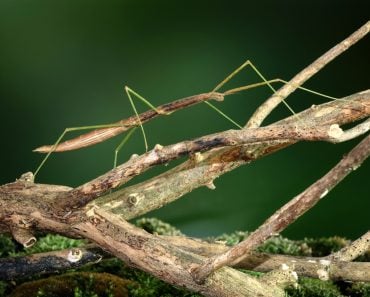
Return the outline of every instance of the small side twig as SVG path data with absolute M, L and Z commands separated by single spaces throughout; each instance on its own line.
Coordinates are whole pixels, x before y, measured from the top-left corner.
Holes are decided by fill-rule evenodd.
M 253 129 L 231 130 L 201 137 L 191 141 L 185 141 L 164 147 L 157 145 L 150 151 L 140 156 L 135 155 L 128 161 L 105 174 L 89 182 L 74 189 L 69 194 L 69 198 L 63 195 L 63 199 L 58 199 L 57 205 L 63 208 L 72 208 L 82 206 L 93 200 L 98 196 L 125 183 L 134 177 L 144 172 L 153 166 L 163 164 L 183 156 L 216 148 L 226 146 L 233 146 L 243 144 L 277 140 L 281 142 L 284 140 L 322 140 L 338 142 L 338 138 L 343 132 L 338 125 L 332 125 L 335 123 L 340 125 L 369 116 L 370 112 L 369 100 L 370 92 L 367 91 L 349 96 L 350 100 L 343 100 L 335 102 L 336 108 L 331 107 L 332 102 L 318 106 L 313 110 L 309 109 L 301 113 L 298 122 L 296 117 L 290 121 L 285 120 L 269 126 Z M 320 111 L 325 112 L 325 116 L 320 115 Z M 306 117 L 308 122 L 303 122 Z M 360 109 L 354 110 L 354 106 Z
M 123 260 L 129 265 L 146 271 L 171 284 L 184 287 L 207 296 L 285 296 L 282 287 L 296 283 L 294 267 L 289 264 L 280 268 L 289 274 L 274 271 L 263 278 L 255 278 L 229 267 L 220 267 L 226 265 L 236 265 L 252 252 L 254 248 L 270 236 L 282 230 L 315 204 L 348 174 L 362 163 L 370 153 L 370 136 L 367 137 L 322 178 L 279 210 L 249 237 L 238 245 L 226 251 L 222 251 L 211 259 L 175 246 L 128 223 L 121 214 L 114 211 L 122 204 L 121 200 L 104 204 L 100 207 L 98 203 L 85 204 L 151 167 L 188 154 L 192 157 L 182 165 L 169 171 L 172 176 L 183 170 L 205 167 L 206 172 L 213 172 L 208 181 L 198 176 L 191 180 L 191 183 L 180 189 L 173 187 L 165 193 L 177 197 L 203 184 L 213 188 L 212 182 L 214 178 L 241 165 L 301 140 L 337 140 L 344 134 L 339 125 L 368 117 L 370 113 L 369 91 L 350 96 L 357 101 L 350 102 L 338 101 L 334 105 L 324 104 L 301 113 L 299 117 L 292 117 L 264 128 L 246 129 L 241 133 L 233 131 L 210 135 L 191 141 L 179 143 L 165 148 L 159 145 L 152 151 L 142 156 L 136 156 L 126 163 L 104 175 L 74 189 L 59 186 L 36 184 L 31 180 L 24 179 L 0 187 L 0 230 L 9 231 L 15 226 L 32 231 L 38 230 L 62 234 L 66 236 L 88 239 Z M 301 73 L 301 79 L 295 79 L 301 84 L 337 55 L 367 33 L 370 28 L 370 21 L 365 26 L 352 35 L 353 40 L 348 40 L 335 50 L 329 51 L 328 58 L 320 65 L 306 69 L 306 73 Z M 321 278 L 331 278 L 327 268 L 336 260 L 324 258 L 320 264 Z M 138 203 L 142 190 L 131 194 L 129 201 L 132 209 Z M 360 126 L 358 131 L 350 130 L 347 135 L 358 135 L 367 131 L 366 127 Z M 183 178 L 172 182 L 184 184 L 190 181 Z M 78 260 L 79 252 L 75 251 L 72 255 L 72 260 Z M 155 207 L 163 206 L 154 195 Z M 288 84 L 292 88 L 288 93 L 298 86 L 293 81 Z M 163 188 L 164 184 L 154 185 L 151 180 L 152 191 L 156 185 Z M 341 110 L 342 103 L 348 107 L 345 111 Z M 14 221 L 18 214 L 24 219 Z M 213 149 L 201 155 L 195 153 Z M 127 216 L 139 214 L 128 211 Z M 312 115 L 304 121 L 304 115 Z M 148 206 L 140 212 L 148 212 Z
M 369 118 L 363 122 L 352 128 L 347 130 L 334 141 L 337 142 L 342 142 L 350 140 L 355 138 L 359 136 L 364 134 L 370 130 L 370 118 Z
M 188 160 L 172 169 L 141 183 L 120 189 L 114 192 L 96 199 L 89 203 L 88 207 L 98 206 L 120 215 L 127 220 L 132 219 L 168 204 L 197 188 L 205 186 L 214 188 L 213 181 L 222 175 L 240 166 L 257 160 L 265 156 L 295 143 L 296 141 L 290 140 L 284 141 L 278 140 L 274 141 L 261 142 L 238 146 L 218 148 L 204 153 L 196 153 Z M 299 123 L 304 127 L 310 125 L 320 126 L 337 124 L 342 125 L 370 115 L 370 91 L 349 95 L 346 100 L 334 101 L 310 108 L 299 113 Z M 294 125 L 297 121 L 297 116 L 291 116 L 272 125 Z M 135 165 L 140 168 L 140 161 Z M 66 197 L 62 197 L 61 201 L 65 201 Z
M 216 272 L 205 284 L 197 284 L 193 279 L 190 273 L 193 266 L 203 262 L 205 259 L 197 254 L 186 252 L 170 244 L 158 236 L 150 234 L 145 231 L 130 224 L 116 215 L 97 208 L 89 213 L 89 220 L 73 225 L 74 230 L 85 237 L 126 262 L 130 266 L 139 268 L 171 284 L 187 288 L 200 293 L 206 296 L 218 296 L 222 297 L 235 296 L 269 296 L 273 297 L 285 295 L 281 285 L 286 285 L 288 281 L 296 282 L 290 278 L 286 280 L 281 278 L 277 279 L 275 283 L 267 285 L 263 280 L 250 276 L 231 268 L 225 267 Z
M 370 30 L 370 20 L 362 26 L 343 41 L 339 43 L 300 72 L 289 81 L 289 83 L 283 86 L 274 94 L 261 105 L 258 108 L 249 120 L 245 127 L 248 128 L 252 128 L 259 127 L 265 118 L 270 114 L 273 109 L 298 88 L 330 62 L 368 34 Z
M 363 140 L 353 149 L 333 168 L 324 176 L 277 211 L 244 241 L 222 254 L 207 260 L 205 264 L 194 269 L 193 273 L 194 279 L 198 282 L 203 282 L 207 276 L 220 267 L 227 265 L 234 265 L 248 255 L 248 253 L 274 234 L 278 233 L 282 231 L 304 213 L 315 205 L 321 199 L 334 187 L 351 172 L 359 167 L 362 163 L 370 154 L 370 135 Z

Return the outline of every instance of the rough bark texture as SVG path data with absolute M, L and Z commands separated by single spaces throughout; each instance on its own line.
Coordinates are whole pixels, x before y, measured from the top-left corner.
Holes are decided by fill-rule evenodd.
M 289 94 L 338 55 L 369 32 L 370 26 L 369 22 L 303 70 L 256 112 L 245 129 L 221 132 L 163 147 L 158 145 L 152 150 L 140 156 L 134 156 L 125 163 L 97 178 L 73 189 L 69 187 L 34 183 L 32 173 L 27 173 L 15 182 L 0 186 L 0 233 L 9 232 L 25 247 L 32 246 L 36 242 L 35 231 L 46 231 L 76 238 L 86 238 L 113 255 L 123 260 L 129 265 L 146 271 L 169 283 L 209 296 L 284 296 L 284 287 L 297 283 L 297 275 L 295 269 L 323 279 L 340 278 L 365 280 L 369 274 L 354 275 L 350 273 L 353 268 L 360 272 L 368 267 L 368 263 L 361 264 L 349 263 L 353 257 L 367 251 L 369 247 L 368 233 L 346 249 L 325 259 L 311 259 L 319 262 L 304 265 L 302 261 L 285 258 L 280 268 L 271 263 L 263 269 L 272 270 L 259 279 L 226 266 L 240 265 L 257 267 L 256 258 L 244 258 L 256 247 L 269 237 L 292 223 L 298 216 L 307 211 L 333 187 L 363 162 L 370 153 L 370 135 L 366 136 L 349 154 L 321 179 L 281 208 L 248 238 L 233 248 L 220 250 L 214 255 L 195 250 L 147 232 L 128 223 L 128 220 L 165 205 L 202 185 L 214 189 L 213 180 L 231 170 L 300 141 L 325 141 L 337 143 L 366 134 L 370 129 L 370 123 L 368 119 L 345 132 L 340 126 L 370 117 L 370 89 L 341 99 L 317 106 L 266 127 L 258 127 L 266 115 Z M 225 94 L 211 92 L 186 98 L 121 122 L 107 129 L 77 140 L 77 147 L 83 147 L 86 139 L 98 140 L 155 117 L 209 99 L 222 100 Z M 154 166 L 166 163 L 183 156 L 188 156 L 190 160 L 154 178 L 109 194 L 110 190 L 115 189 Z M 70 262 L 80 261 L 80 251 L 75 251 L 65 259 Z M 38 151 L 55 150 L 54 145 Z

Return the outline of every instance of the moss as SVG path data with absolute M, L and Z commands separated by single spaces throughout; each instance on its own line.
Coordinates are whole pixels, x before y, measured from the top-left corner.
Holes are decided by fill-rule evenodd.
M 349 240 L 346 239 L 341 237 L 335 236 L 334 237 L 322 238 L 315 239 L 311 238 L 306 238 L 302 241 L 299 241 L 306 244 L 311 250 L 311 256 L 318 257 L 326 256 L 330 254 L 339 250 L 345 246 L 349 244 Z
M 300 278 L 299 285 L 297 289 L 288 288 L 286 291 L 289 297 L 342 297 L 344 296 L 332 282 L 328 281 L 322 281 L 314 279 L 306 278 Z
M 132 281 L 125 280 L 111 274 L 105 273 L 90 273 L 81 272 L 77 273 L 71 273 L 25 283 L 17 287 L 9 297 L 55 297 L 59 296 L 72 297 L 82 296 L 87 297 L 93 297 L 97 296 L 104 297 L 128 297 L 127 285 Z
M 138 220 L 134 223 L 139 227 L 142 228 L 148 232 L 152 234 L 164 235 L 179 236 L 183 235 L 179 230 L 169 224 L 155 218 L 143 218 Z
M 132 281 L 127 287 L 130 296 L 135 297 L 165 296 L 169 297 L 174 296 L 181 296 L 185 297 L 196 296 L 201 296 L 196 294 L 177 288 L 162 281 L 156 278 L 145 272 L 127 266 L 120 260 L 116 258 L 104 260 L 93 266 L 85 266 L 82 270 L 98 272 L 106 272 L 114 274 L 124 279 L 128 279 Z
M 370 297 L 370 283 L 358 282 L 360 283 L 354 283 L 350 286 L 348 286 L 345 290 L 346 295 L 354 297 Z
M 196 296 L 201 296 L 173 286 L 168 284 L 145 272 L 126 266 L 122 261 L 115 259 L 110 259 L 108 260 L 102 261 L 95 267 L 99 270 L 101 269 L 105 271 L 115 271 L 114 274 L 119 276 L 124 279 L 128 279 L 132 281 L 127 287 L 130 296 L 134 297 L 167 296 L 169 297 L 174 296 L 181 296 L 185 297 Z
M 211 240 L 220 241 L 224 243 L 229 246 L 233 246 L 242 241 L 249 236 L 250 233 L 248 232 L 240 231 L 236 231 L 229 234 L 223 234 L 214 238 L 209 239 Z
M 15 253 L 16 249 L 16 246 L 14 242 L 10 236 L 8 235 L 0 234 L 0 257 L 6 257 Z
M 268 253 L 273 254 L 281 254 L 297 256 L 307 256 L 311 253 L 310 252 L 307 248 L 307 244 L 306 246 L 305 243 L 298 242 L 296 241 L 290 240 L 279 235 L 268 240 L 262 245 L 258 248 L 259 251 Z
M 65 249 L 76 247 L 83 245 L 86 241 L 82 240 L 78 240 L 65 237 L 58 235 L 53 235 L 49 234 L 45 236 L 40 238 L 39 238 L 35 245 L 30 248 L 23 251 L 27 254 L 31 254 L 51 251 L 55 251 Z
M 120 260 L 116 258 L 110 258 L 97 263 L 80 268 L 78 274 L 66 274 L 29 283 L 22 284 L 18 281 L 18 287 L 9 295 L 14 285 L 9 282 L 0 282 L 0 296 L 16 296 L 15 293 L 22 288 L 27 288 L 26 285 L 35 288 L 38 281 L 45 285 L 50 284 L 61 289 L 67 278 L 69 285 L 69 294 L 73 295 L 62 294 L 57 296 L 91 297 L 100 296 L 127 296 L 125 295 L 114 295 L 115 291 L 107 291 L 109 282 L 107 278 L 103 281 L 102 275 L 109 275 L 109 279 L 115 277 L 126 284 L 123 286 L 127 295 L 135 297 L 160 296 L 170 297 L 175 296 L 190 297 L 201 296 L 170 285 L 144 272 L 128 267 Z M 346 239 L 339 237 L 313 239 L 311 238 L 297 241 L 289 240 L 279 235 L 270 239 L 258 249 L 263 252 L 304 256 L 322 256 L 338 250 L 349 243 Z M 353 283 L 345 282 L 335 283 L 305 278 L 301 278 L 299 289 L 287 289 L 287 296 L 297 297 L 320 296 L 329 297 L 336 296 L 370 297 L 370 283 Z M 0 236 L 0 256 L 28 254 L 75 247 L 85 243 L 81 240 L 75 240 L 56 235 L 48 235 L 39 239 L 36 245 L 25 252 L 23 248 L 12 240 L 9 236 Z M 138 226 L 153 234 L 166 235 L 183 235 L 180 231 L 172 226 L 157 219 L 145 219 L 136 220 Z M 211 240 L 223 241 L 228 245 L 234 245 L 245 239 L 251 233 L 238 231 L 230 234 L 225 234 Z M 51 292 L 48 287 L 39 287 L 38 296 L 53 296 L 44 294 Z M 100 280 L 104 285 L 104 292 L 96 293 L 95 286 Z M 260 272 L 243 271 L 254 276 L 262 275 Z M 93 283 L 88 275 L 100 276 Z M 29 291 L 22 290 L 29 293 L 20 296 L 32 297 L 38 295 L 32 295 Z M 369 261 L 369 253 L 361 259 Z M 33 276 L 34 280 L 39 276 Z M 60 281 L 64 277 L 64 281 Z
M 279 235 L 269 239 L 262 245 L 257 249 L 261 252 L 264 252 L 274 254 L 280 254 L 300 256 L 307 256 L 311 255 L 311 249 L 307 247 L 307 245 L 303 242 L 290 240 Z M 230 234 L 224 234 L 213 239 L 214 240 L 223 242 L 227 245 L 232 246 L 242 241 L 248 237 L 250 233 L 241 231 L 237 231 Z
M 135 297 L 165 296 L 169 297 L 174 296 L 172 297 L 179 296 L 188 297 L 195 296 L 201 296 L 175 287 L 168 284 L 156 278 L 145 272 L 127 266 L 120 260 L 116 258 L 109 259 L 104 260 L 93 266 L 85 266 L 80 270 L 99 272 L 105 272 L 114 274 L 124 279 L 128 279 L 132 281 L 127 287 L 130 296 Z
M 257 278 L 262 276 L 266 273 L 260 272 L 259 272 L 251 270 L 241 269 L 237 269 L 240 271 L 254 277 L 258 277 Z
M 4 281 L 0 281 L 0 296 L 5 296 L 5 295 L 7 292 L 9 288 L 7 287 L 9 287 L 8 283 L 7 283 Z

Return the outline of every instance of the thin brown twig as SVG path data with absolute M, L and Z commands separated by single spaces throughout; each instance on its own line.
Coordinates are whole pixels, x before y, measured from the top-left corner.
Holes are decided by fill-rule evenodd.
M 283 296 L 283 291 L 281 287 L 281 282 L 285 285 L 287 280 L 293 283 L 297 280 L 290 278 L 275 280 L 277 281 L 266 286 L 266 282 L 229 268 L 224 268 L 211 277 L 210 281 L 201 285 L 193 281 L 190 271 L 192 266 L 204 262 L 205 258 L 193 253 L 187 252 L 170 244 L 158 236 L 150 234 L 145 231 L 130 224 L 126 221 L 109 212 L 100 209 L 96 209 L 90 213 L 90 221 L 80 222 L 72 227 L 83 236 L 102 246 L 109 252 L 119 257 L 131 266 L 137 267 L 154 275 L 160 278 L 166 278 L 166 281 L 174 285 L 186 287 L 207 296 Z
M 263 121 L 271 112 L 277 106 L 287 97 L 330 62 L 369 33 L 370 29 L 370 20 L 344 40 L 335 46 L 313 62 L 307 67 L 301 71 L 290 80 L 289 83 L 283 86 L 260 106 L 258 108 L 246 124 L 245 128 L 255 128 L 260 126 Z
M 107 195 L 100 197 L 89 203 L 88 208 L 100 207 L 120 215 L 127 220 L 132 219 L 168 204 L 197 188 L 205 186 L 211 189 L 215 188 L 213 181 L 220 176 L 240 166 L 254 161 L 295 143 L 297 141 L 287 141 L 277 140 L 275 141 L 261 142 L 238 146 L 220 148 L 199 154 L 195 154 L 186 161 L 172 169 L 150 179 L 132 186 L 125 187 Z M 296 116 L 291 116 L 272 125 L 292 125 L 296 123 L 302 127 L 315 125 L 319 126 L 337 124 L 342 125 L 360 118 L 365 115 L 370 113 L 370 91 L 347 96 L 346 100 L 332 101 L 306 110 L 299 113 L 299 122 Z M 199 158 L 204 160 L 199 162 Z M 136 164 L 140 168 L 140 163 Z
M 355 138 L 359 136 L 364 134 L 370 130 L 370 118 L 368 118 L 368 119 L 352 128 L 348 129 L 349 130 L 344 131 L 344 133 L 335 140 L 338 142 L 342 142 L 350 140 Z
M 144 172 L 153 166 L 167 163 L 182 156 L 204 151 L 223 146 L 233 146 L 242 144 L 276 140 L 322 140 L 335 142 L 344 132 L 336 125 L 332 125 L 333 123 L 344 124 L 370 115 L 370 101 L 366 99 L 370 96 L 370 92 L 360 92 L 360 93 L 347 97 L 351 100 L 342 100 L 335 102 L 329 102 L 320 106 L 316 106 L 314 110 L 309 109 L 299 114 L 299 124 L 296 119 L 288 124 L 286 120 L 270 126 L 253 129 L 231 130 L 201 137 L 191 141 L 185 141 L 164 147 L 156 145 L 154 149 L 140 156 L 134 156 L 128 161 L 105 174 L 91 181 L 72 190 L 69 197 L 63 197 L 60 201 L 60 207 L 64 209 L 68 209 L 82 206 L 93 200 L 98 196 L 129 181 L 134 177 Z M 331 107 L 333 104 L 341 108 L 335 108 Z M 308 122 L 303 122 L 306 117 Z
M 207 276 L 219 268 L 226 265 L 234 265 L 248 255 L 248 253 L 274 234 L 279 233 L 312 207 L 330 191 L 334 187 L 350 173 L 359 167 L 362 163 L 370 154 L 370 134 L 353 149 L 333 168 L 324 176 L 277 211 L 266 221 L 245 240 L 224 253 L 215 257 L 211 258 L 204 264 L 196 268 L 193 273 L 194 279 L 198 282 L 203 282 Z
M 205 259 L 172 246 L 158 238 L 132 226 L 116 214 L 99 207 L 91 208 L 81 208 L 74 211 L 68 211 L 68 215 L 59 216 L 60 209 L 55 205 L 62 198 L 74 198 L 64 201 L 64 206 L 69 206 L 82 197 L 82 203 L 93 193 L 91 197 L 101 195 L 107 188 L 121 184 L 118 176 L 107 176 L 103 179 L 98 179 L 79 188 L 80 192 L 59 189 L 56 194 L 54 187 L 21 181 L 0 187 L 0 195 L 2 206 L 0 210 L 0 230 L 9 230 L 9 222 L 18 214 L 24 216 L 27 226 L 23 227 L 30 230 L 43 230 L 60 233 L 69 236 L 80 236 L 91 240 L 122 259 L 127 261 L 129 265 L 138 267 L 149 272 L 170 283 L 182 286 L 209 296 L 255 296 L 259 294 L 263 296 L 283 296 L 284 292 L 278 288 L 286 285 L 286 280 L 294 284 L 293 278 L 282 279 L 278 278 L 278 282 L 273 286 L 271 282 L 267 283 L 264 279 L 256 279 L 248 276 L 226 267 L 216 271 L 201 285 L 195 282 L 190 272 L 197 267 L 202 267 Z M 370 135 L 323 178 L 323 183 L 317 182 L 292 201 L 291 208 L 288 203 L 269 220 L 270 224 L 260 226 L 261 233 L 248 238 L 253 244 L 271 235 L 290 223 L 313 204 L 353 169 L 361 163 L 370 149 Z M 327 122 L 334 121 L 330 125 L 361 118 L 368 116 L 368 108 L 366 104 L 358 109 L 351 105 L 349 115 L 343 115 L 343 119 L 334 118 L 330 109 L 324 107 L 312 111 L 313 117 L 305 127 L 315 127 L 314 123 L 319 123 L 319 130 L 328 126 Z M 129 178 L 146 170 L 141 168 L 142 162 L 132 160 L 130 164 L 134 166 L 125 171 L 124 178 Z M 162 154 L 164 149 L 158 145 L 154 166 L 165 161 L 166 155 Z M 299 133 L 309 138 L 306 132 L 301 132 L 303 126 L 297 121 L 293 121 L 296 125 L 292 135 Z M 233 264 L 251 250 L 239 248 L 240 254 L 229 264 Z M 197 149 L 201 150 L 213 147 L 201 143 L 193 143 Z M 279 140 L 285 146 L 295 142 L 291 140 Z M 282 123 L 271 125 L 277 132 Z M 276 150 L 276 142 L 265 150 Z M 237 159 L 229 157 L 225 162 L 233 163 Z M 361 151 L 359 147 L 367 141 L 367 147 Z M 22 221 L 17 220 L 19 225 L 26 224 Z M 355 150 L 360 150 L 359 154 L 353 154 Z M 190 149 L 181 152 L 195 152 Z M 223 151 L 232 151 L 236 148 L 227 149 Z M 357 94 L 357 96 L 366 96 L 366 94 Z M 338 128 L 331 132 L 340 132 Z M 266 148 L 259 143 L 262 150 Z M 302 139 L 297 136 L 292 139 Z M 153 161 L 148 158 L 148 164 Z M 285 123 L 285 127 L 292 127 Z M 240 138 L 242 135 L 233 135 Z M 75 203 L 75 207 L 80 206 Z M 214 147 L 218 145 L 217 141 Z
M 245 269 L 261 272 L 266 272 L 277 269 L 283 264 L 290 265 L 294 265 L 294 271 L 300 276 L 319 278 L 324 275 L 319 270 L 326 270 L 329 272 L 328 276 L 330 280 L 362 281 L 366 282 L 370 281 L 370 262 L 348 262 L 352 260 L 354 253 L 350 252 L 351 258 L 342 259 L 338 257 L 338 254 L 354 245 L 358 239 L 347 247 L 338 252 L 325 257 L 303 257 L 255 252 L 250 253 L 247 258 L 236 264 L 235 267 Z M 17 279 L 35 274 L 42 274 L 59 273 L 71 269 L 75 269 L 90 264 L 96 263 L 103 259 L 111 258 L 112 256 L 97 246 L 92 244 L 80 247 L 56 251 L 39 253 L 25 256 L 6 258 L 0 258 L 0 279 L 4 280 Z M 211 257 L 226 251 L 231 247 L 219 242 L 207 242 L 203 240 L 195 239 L 182 236 L 159 236 L 162 240 L 166 241 L 182 250 L 206 257 Z M 358 240 L 364 241 L 366 234 Z M 364 249 L 360 253 L 356 252 L 356 256 L 364 252 Z
M 154 149 L 140 156 L 135 156 L 125 163 L 115 168 L 104 175 L 97 178 L 71 191 L 70 195 L 72 199 L 64 199 L 62 208 L 79 207 L 84 205 L 111 189 L 119 187 L 130 180 L 134 177 L 141 174 L 150 168 L 157 165 L 165 164 L 180 157 L 197 153 L 220 147 L 231 146 L 264 141 L 275 140 L 319 140 L 334 141 L 336 133 L 343 133 L 339 128 L 333 130 L 330 126 L 303 128 L 295 126 L 278 125 L 274 126 L 254 129 L 230 130 L 201 137 L 191 141 L 185 141 L 175 144 L 166 146 L 156 145 Z M 334 133 L 331 133 L 332 129 Z

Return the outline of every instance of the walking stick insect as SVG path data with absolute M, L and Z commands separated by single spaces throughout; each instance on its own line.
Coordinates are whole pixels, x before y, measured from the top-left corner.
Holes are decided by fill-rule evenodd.
M 135 115 L 112 124 L 87 126 L 66 128 L 53 145 L 46 145 L 37 148 L 33 151 L 47 154 L 39 165 L 34 174 L 35 177 L 53 152 L 61 152 L 78 149 L 99 143 L 118 135 L 129 130 L 129 132 L 115 150 L 114 163 L 115 168 L 117 164 L 117 157 L 120 150 L 129 139 L 138 126 L 142 133 L 146 152 L 148 149 L 148 145 L 143 124 L 148 121 L 162 115 L 168 115 L 183 108 L 203 102 L 220 114 L 239 129 L 244 128 L 215 106 L 208 101 L 210 100 L 223 101 L 224 97 L 230 95 L 249 89 L 266 85 L 275 93 L 276 91 L 271 84 L 281 82 L 279 83 L 288 84 L 288 82 L 279 78 L 267 80 L 255 66 L 253 63 L 247 60 L 224 79 L 210 92 L 196 95 L 184 98 L 156 107 L 143 97 L 128 87 L 124 88 Z M 222 92 L 218 92 L 222 87 L 247 66 L 248 66 L 261 78 L 262 82 L 252 84 L 235 88 Z M 91 130 L 95 130 L 66 141 L 60 142 L 69 131 Z M 133 100 L 133 96 L 146 104 L 151 109 L 140 114 L 138 113 Z M 326 98 L 333 100 L 341 100 L 303 87 L 297 87 L 302 90 Z M 292 114 L 296 114 L 284 100 L 282 101 Z

